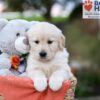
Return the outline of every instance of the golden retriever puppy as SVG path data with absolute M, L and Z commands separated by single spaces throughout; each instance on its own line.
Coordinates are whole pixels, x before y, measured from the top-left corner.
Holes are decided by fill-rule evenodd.
M 62 33 L 60 29 L 59 29 L 55 26 L 52 24 L 45 22 L 40 22 L 33 27 L 27 32 L 27 36 L 29 41 L 30 49 L 29 56 L 27 62 L 27 69 L 26 69 L 28 77 L 29 77 L 34 81 L 34 85 L 36 89 L 37 90 L 41 92 L 45 90 L 47 87 L 47 80 L 49 80 L 49 87 L 54 91 L 55 91 L 59 90 L 62 86 L 63 81 L 66 80 L 70 79 L 73 75 L 71 72 L 70 68 L 68 64 L 68 53 L 65 48 L 65 38 Z

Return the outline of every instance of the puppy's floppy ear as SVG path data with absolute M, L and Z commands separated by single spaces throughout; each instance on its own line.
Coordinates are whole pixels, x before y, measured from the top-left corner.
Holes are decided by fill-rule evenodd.
M 59 49 L 62 51 L 65 46 L 65 36 L 61 33 L 59 37 Z

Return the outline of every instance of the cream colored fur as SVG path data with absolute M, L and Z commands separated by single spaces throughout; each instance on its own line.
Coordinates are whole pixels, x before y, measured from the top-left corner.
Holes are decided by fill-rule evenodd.
M 65 38 L 60 29 L 59 29 L 55 26 L 52 24 L 45 22 L 40 22 L 30 29 L 27 33 L 28 38 L 30 47 L 30 51 L 29 56 L 27 62 L 27 69 L 26 69 L 28 77 L 29 77 L 34 81 L 34 85 L 36 89 L 37 90 L 41 92 L 42 91 L 44 91 L 47 87 L 47 80 L 49 80 L 49 87 L 54 91 L 55 91 L 59 90 L 62 86 L 63 81 L 66 80 L 70 79 L 72 76 L 72 74 L 70 68 L 68 64 L 68 57 L 69 55 L 67 51 L 64 46 L 65 46 Z M 39 54 L 41 51 L 45 51 L 47 54 L 46 58 L 41 58 Z M 52 41 L 51 45 L 50 43 L 49 45 L 48 41 Z M 40 43 L 36 43 L 37 40 Z

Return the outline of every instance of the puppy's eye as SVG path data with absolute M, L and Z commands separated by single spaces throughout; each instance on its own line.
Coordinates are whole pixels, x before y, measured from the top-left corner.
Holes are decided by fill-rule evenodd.
M 53 42 L 54 41 L 48 40 L 48 44 L 52 44 Z
M 17 33 L 16 35 L 17 37 L 20 36 L 20 33 Z
M 39 41 L 37 40 L 33 42 L 37 43 L 35 44 L 39 44 Z

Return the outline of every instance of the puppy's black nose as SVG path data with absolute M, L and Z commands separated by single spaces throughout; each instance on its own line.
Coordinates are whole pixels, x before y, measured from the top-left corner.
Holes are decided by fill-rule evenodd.
M 46 57 L 47 53 L 44 51 L 43 51 L 39 53 L 40 57 L 43 57 L 41 58 Z

